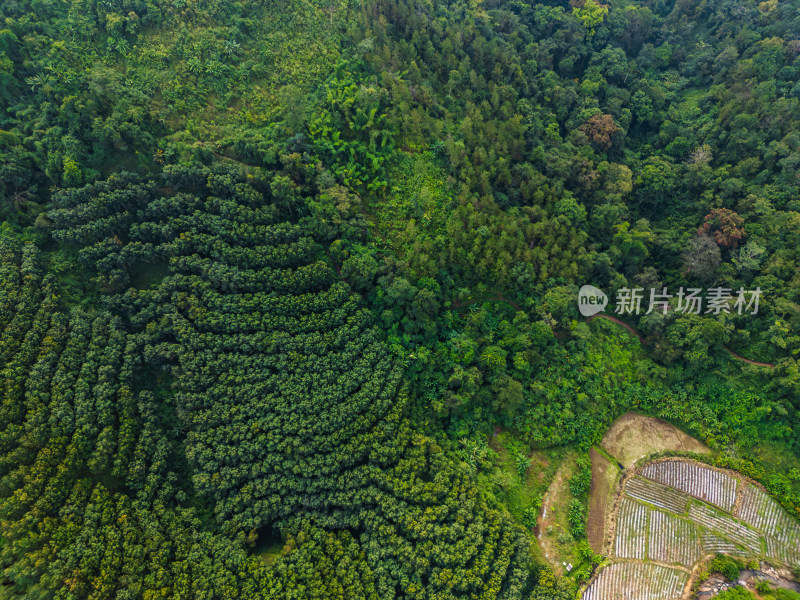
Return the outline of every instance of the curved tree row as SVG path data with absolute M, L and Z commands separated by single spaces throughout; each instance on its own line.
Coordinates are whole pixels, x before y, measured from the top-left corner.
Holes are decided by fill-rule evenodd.
M 9 474 L 8 539 L 29 540 L 6 548 L 7 563 L 16 565 L 11 578 L 21 591 L 35 580 L 47 597 L 65 580 L 76 597 L 212 598 L 308 597 L 403 598 L 520 598 L 525 588 L 529 561 L 526 544 L 510 518 L 490 507 L 465 473 L 431 440 L 415 432 L 405 418 L 406 400 L 401 368 L 364 307 L 328 265 L 319 260 L 313 232 L 280 219 L 270 197 L 237 172 L 188 169 L 167 171 L 159 180 L 143 182 L 127 176 L 57 195 L 57 209 L 43 222 L 58 243 L 71 245 L 99 277 L 104 313 L 54 311 L 53 324 L 41 326 L 30 354 L 37 380 L 21 377 L 19 385 L 27 399 L 20 421 L 49 424 L 40 433 L 42 451 L 30 454 L 21 472 Z M 276 528 L 288 534 L 285 552 L 269 566 L 246 551 Z M 22 498 L 34 503 L 49 499 L 44 512 L 36 518 Z M 54 541 L 30 538 L 46 524 Z M 49 326 L 55 349 L 44 353 Z M 144 282 L 141 273 L 151 267 L 157 275 Z M 42 473 L 36 485 L 28 469 Z

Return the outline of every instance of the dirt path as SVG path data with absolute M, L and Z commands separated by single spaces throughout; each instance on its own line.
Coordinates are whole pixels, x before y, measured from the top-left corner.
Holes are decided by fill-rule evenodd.
M 588 322 L 597 318 L 602 318 L 613 322 L 623 327 L 633 335 L 638 338 L 641 344 L 645 346 L 646 342 L 642 335 L 640 335 L 638 331 L 628 324 L 617 318 L 613 316 L 602 314 L 597 314 L 587 318 L 586 321 Z
M 730 355 L 739 360 L 752 365 L 765 367 L 773 369 L 777 367 L 771 363 L 760 362 L 754 361 L 750 359 L 745 358 L 725 346 L 723 347 Z
M 613 322 L 625 328 L 628 332 L 637 337 L 642 345 L 646 345 L 647 342 L 643 336 L 634 328 L 630 325 L 615 317 L 610 315 L 600 314 L 596 314 L 586 319 L 587 322 L 597 318 L 602 318 Z M 770 363 L 760 362 L 745 358 L 731 350 L 727 346 L 723 346 L 724 350 L 728 352 L 735 359 L 752 365 L 764 367 L 772 369 L 776 368 L 774 364 Z

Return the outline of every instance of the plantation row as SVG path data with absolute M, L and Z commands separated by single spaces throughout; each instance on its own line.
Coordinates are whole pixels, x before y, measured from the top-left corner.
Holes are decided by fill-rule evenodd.
M 722 537 L 708 531 L 701 532 L 701 543 L 704 554 L 714 554 L 718 553 L 732 555 L 730 556 L 749 557 L 753 554 Z
M 159 241 L 170 261 L 171 276 L 155 294 L 141 296 L 131 320 L 148 331 L 154 344 L 168 343 L 160 358 L 173 364 L 180 387 L 178 397 L 187 457 L 194 470 L 193 483 L 198 491 L 214 500 L 216 518 L 228 529 L 256 529 L 282 518 L 323 510 L 330 527 L 352 527 L 351 506 L 361 489 L 369 494 L 362 502 L 374 501 L 374 470 L 368 465 L 371 449 L 377 442 L 395 437 L 403 402 L 399 387 L 400 373 L 371 323 L 370 313 L 330 291 L 331 278 L 297 279 L 298 272 L 313 265 L 312 242 L 286 244 L 293 228 L 275 224 L 284 235 L 271 235 L 276 246 L 236 247 L 221 241 L 220 237 L 194 233 L 191 219 L 182 218 L 165 232 L 173 238 Z M 206 293 L 214 288 L 213 270 L 231 268 L 252 283 L 245 298 L 279 298 L 291 288 L 290 298 L 276 302 L 280 306 L 319 292 L 328 302 L 300 308 L 301 318 L 259 312 L 252 302 L 241 302 L 240 294 Z M 241 218 L 259 222 L 272 221 L 272 214 L 259 218 L 249 193 L 238 194 L 240 185 L 208 184 L 206 202 L 182 203 L 217 211 L 217 224 L 236 231 Z M 152 199 L 136 218 L 160 215 L 169 207 L 159 199 Z M 138 237 L 155 229 L 151 222 L 133 220 Z M 293 260 L 276 262 L 274 248 L 279 248 Z M 212 195 L 223 190 L 231 195 L 224 203 Z M 62 213 L 59 220 L 67 229 L 73 224 Z M 146 319 L 166 309 L 163 320 Z M 258 282 L 261 273 L 269 273 L 268 281 Z M 232 201 L 241 202 L 241 211 L 232 207 Z
M 649 522 L 648 556 L 650 560 L 667 563 L 677 563 L 689 567 L 702 558 L 697 529 L 694 525 L 684 520 L 656 510 L 650 510 Z
M 647 507 L 623 497 L 620 505 L 616 525 L 615 556 L 621 558 L 645 560 L 647 553 L 648 521 L 650 511 Z
M 603 569 L 596 579 L 582 595 L 582 600 L 678 600 L 682 595 L 685 586 L 688 580 L 688 576 L 685 572 L 656 565 L 631 562 L 629 563 L 615 563 Z
M 166 585 L 175 598 L 204 598 L 220 590 L 207 579 L 219 576 L 219 565 L 245 557 L 234 544 L 230 546 L 227 557 L 210 558 L 215 551 L 213 542 L 197 548 L 198 536 L 192 532 L 192 511 L 167 515 L 163 506 L 184 494 L 176 473 L 167 469 L 174 449 L 163 431 L 163 410 L 150 390 L 134 391 L 134 377 L 142 350 L 138 339 L 125 335 L 117 318 L 107 314 L 94 315 L 78 310 L 68 312 L 61 306 L 51 280 L 42 275 L 44 266 L 36 248 L 7 239 L 0 240 L 0 279 L 16 302 L 4 308 L 3 348 L 14 350 L 3 354 L 1 376 L 4 409 L 2 416 L 3 453 L 0 470 L 4 483 L 0 504 L 3 540 L 2 555 L 8 590 L 50 598 L 56 591 L 76 597 L 112 598 L 120 587 L 133 587 L 142 595 L 157 598 Z
M 625 488 L 625 493 L 629 496 L 657 507 L 665 509 L 677 514 L 685 514 L 688 508 L 690 498 L 686 495 L 672 488 L 638 476 L 627 481 Z
M 796 552 L 800 552 L 800 524 L 794 519 L 773 499 L 755 486 L 749 485 L 743 491 L 743 500 L 737 516 L 746 523 L 774 538 L 779 542 Z
M 352 594 L 383 598 L 520 597 L 527 574 L 528 551 L 520 530 L 508 517 L 488 507 L 466 474 L 431 440 L 413 431 L 405 418 L 406 398 L 399 365 L 361 303 L 318 256 L 316 242 L 300 225 L 280 222 L 265 185 L 233 171 L 175 168 L 156 182 L 141 182 L 126 176 L 57 195 L 49 226 L 55 239 L 76 245 L 106 293 L 101 300 L 127 349 L 144 361 L 133 369 L 125 389 L 134 390 L 142 407 L 157 406 L 154 432 L 149 435 L 161 452 L 150 486 L 155 494 L 167 479 L 175 492 L 165 496 L 178 509 L 160 509 L 169 518 L 185 515 L 183 541 L 200 535 L 189 505 L 202 507 L 216 522 L 207 547 L 227 554 L 214 569 L 190 573 L 190 586 L 205 586 L 207 598 L 297 595 L 304 589 L 346 589 Z M 290 542 L 299 548 L 270 566 L 244 553 L 266 532 L 297 530 L 301 523 L 343 531 L 332 538 L 315 529 L 303 530 Z M 165 590 L 164 597 L 179 596 L 162 569 L 153 570 L 149 581 Z M 112 597 L 111 591 L 141 584 L 134 575 L 118 578 L 96 598 Z M 328 579 L 305 587 L 301 580 L 318 574 L 317 562 L 330 565 Z M 121 494 L 134 490 L 123 468 L 114 473 Z M 156 265 L 146 289 L 137 289 L 137 273 Z M 346 552 L 353 569 L 338 568 L 338 552 Z M 139 416 L 123 431 L 138 431 L 146 418 Z M 181 465 L 181 473 L 163 475 L 166 464 Z M 319 554 L 315 540 L 322 540 L 333 554 Z M 237 246 L 240 230 L 251 233 Z M 194 589 L 181 597 L 204 597 Z
M 714 469 L 683 461 L 669 460 L 647 464 L 641 471 L 642 475 L 647 478 L 684 492 L 694 497 L 719 507 L 729 512 L 733 507 L 736 499 L 737 479 Z

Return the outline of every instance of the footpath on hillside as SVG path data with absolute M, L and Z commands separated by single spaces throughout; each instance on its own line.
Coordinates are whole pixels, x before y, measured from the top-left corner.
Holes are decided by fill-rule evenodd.
M 505 297 L 501 293 L 493 296 L 477 298 L 463 301 L 454 299 L 449 310 L 458 310 L 480 302 L 501 302 L 509 305 L 516 310 L 521 311 L 522 309 L 519 304 Z M 598 318 L 607 320 L 617 324 L 624 328 L 630 333 L 636 337 L 643 346 L 647 346 L 647 340 L 633 327 L 615 316 L 603 314 L 597 314 L 586 318 L 586 323 Z M 723 349 L 735 359 L 748 364 L 773 369 L 777 367 L 774 364 L 765 362 L 759 362 L 743 357 L 726 346 L 723 345 Z M 566 337 L 566 333 L 562 332 L 556 334 L 556 339 L 562 339 Z

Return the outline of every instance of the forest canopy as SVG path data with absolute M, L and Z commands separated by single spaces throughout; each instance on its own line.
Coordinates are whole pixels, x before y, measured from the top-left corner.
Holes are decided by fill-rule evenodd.
M 716 466 L 741 472 L 763 486 L 792 517 L 800 519 L 800 8 L 798 0 L 553 1 L 293 0 L 16 0 L 0 2 L 0 596 L 15 599 L 525 599 L 571 599 L 604 563 L 587 541 L 591 451 L 615 419 L 632 411 L 669 421 L 707 445 Z M 613 297 L 626 290 L 760 290 L 759 311 L 681 312 L 674 296 L 662 310 L 618 315 L 622 324 L 581 316 L 576 297 L 586 283 Z M 540 544 L 543 495 L 568 470 L 560 545 L 567 571 Z

